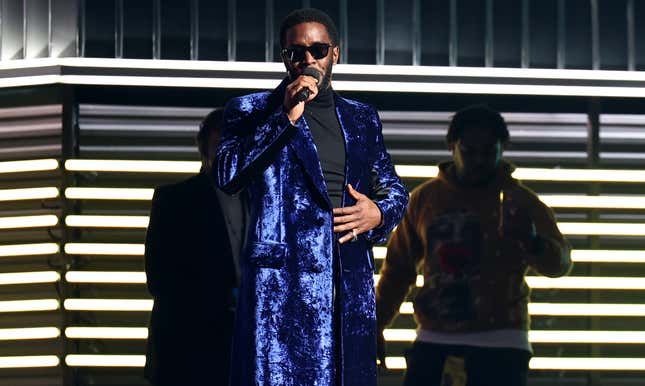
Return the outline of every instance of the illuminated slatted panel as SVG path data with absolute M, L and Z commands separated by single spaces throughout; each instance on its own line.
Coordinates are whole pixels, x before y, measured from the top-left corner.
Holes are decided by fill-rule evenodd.
M 573 114 L 550 115 L 549 124 L 541 131 L 539 122 L 535 122 L 536 133 L 531 131 L 533 114 L 505 114 L 513 142 L 507 155 L 517 164 L 531 168 L 518 168 L 515 174 L 540 195 L 541 199 L 554 208 L 561 229 L 574 246 L 573 260 L 577 263 L 570 277 L 553 279 L 530 276 L 526 280 L 533 289 L 530 309 L 533 331 L 531 338 L 536 356 L 531 362 L 531 384 L 552 384 L 558 380 L 586 384 L 579 371 L 593 369 L 601 384 L 641 379 L 641 375 L 618 374 L 618 369 L 641 372 L 645 350 L 642 323 L 645 310 L 644 294 L 645 258 L 642 241 L 645 220 L 643 187 L 645 174 L 641 174 L 643 153 L 638 144 L 642 142 L 643 116 L 600 115 L 600 159 L 595 171 L 585 170 L 586 116 Z M 401 314 L 389 330 L 388 361 L 392 368 L 404 369 L 405 363 L 401 355 L 414 336 L 411 295 L 401 308 Z M 430 153 L 403 153 L 398 155 L 398 169 L 412 188 L 425 179 L 436 175 L 436 168 L 404 167 L 400 161 L 419 165 L 419 155 L 431 160 Z M 409 145 L 423 150 L 442 145 L 441 131 L 416 137 Z M 374 250 L 378 268 L 387 250 L 381 247 Z M 387 146 L 396 148 L 402 139 L 386 137 Z M 560 150 L 573 152 L 558 155 Z M 569 370 L 566 374 L 557 370 Z M 423 282 L 420 276 L 417 285 Z
M 31 376 L 47 379 L 60 376 L 62 318 L 59 295 L 61 254 L 60 255 L 61 177 L 60 161 L 62 149 L 62 104 L 51 104 L 25 107 L 0 108 L 0 383 L 14 384 L 12 380 L 4 380 L 4 375 L 30 371 Z
M 75 230 L 75 237 L 64 245 L 64 252 L 78 258 L 79 263 L 60 280 L 75 291 L 61 306 L 74 322 L 59 333 L 77 346 L 77 350 L 61 360 L 73 367 L 83 367 L 88 374 L 94 374 L 92 367 L 118 367 L 141 366 L 148 315 L 152 305 L 144 285 L 143 264 L 143 241 L 153 186 L 186 178 L 199 170 L 193 139 L 199 119 L 209 109 L 163 108 L 94 105 L 80 105 L 79 159 L 66 161 L 65 168 L 78 177 L 75 185 L 60 192 L 77 210 L 58 220 Z M 555 150 L 548 146 L 559 141 L 574 152 L 584 151 L 585 116 L 577 114 L 516 114 L 506 114 L 518 154 L 513 157 L 518 164 L 525 166 L 517 171 L 542 198 L 556 209 L 560 223 L 576 248 L 574 258 L 578 263 L 572 277 L 562 281 L 535 281 L 531 307 L 536 355 L 531 367 L 538 370 L 533 377 L 548 377 L 553 363 L 549 358 L 566 357 L 560 366 L 569 369 L 580 367 L 575 358 L 610 358 L 606 361 L 589 363 L 588 368 L 618 368 L 611 358 L 645 358 L 639 339 L 644 328 L 639 326 L 645 311 L 641 287 L 633 278 L 645 275 L 639 236 L 620 235 L 628 228 L 640 235 L 640 214 L 645 206 L 640 188 L 645 180 L 642 173 L 631 171 L 623 175 L 611 171 L 607 175 L 624 181 L 602 183 L 599 197 L 592 196 L 589 189 L 603 175 L 596 172 L 586 176 L 579 170 L 566 174 L 569 170 L 583 168 L 577 157 L 559 159 L 556 153 L 536 154 Z M 447 153 L 408 155 L 403 151 L 422 139 L 427 148 L 443 149 L 442 127 L 450 117 L 448 113 L 403 114 L 396 112 L 382 112 L 386 141 L 409 188 L 435 173 L 436 169 L 419 169 L 417 165 L 433 165 Z M 401 364 L 400 356 L 412 336 L 411 302 L 409 298 L 402 307 L 402 314 L 391 328 L 407 339 L 394 335 L 388 345 L 389 362 Z M 597 225 L 577 235 L 575 223 L 626 223 L 630 226 L 610 236 L 607 226 Z M 375 249 L 379 268 L 385 249 Z M 551 168 L 557 164 L 563 169 L 545 172 L 536 168 Z M 423 129 L 426 122 L 435 122 L 425 134 Z M 609 290 L 615 283 L 627 288 Z M 580 177 L 580 182 L 568 183 L 572 177 Z M 392 379 L 398 379 L 400 372 L 393 371 Z M 622 343 L 630 337 L 635 343 Z M 549 181 L 560 176 L 562 181 Z M 619 203 L 623 209 L 613 210 Z
M 63 280 L 76 293 L 64 302 L 63 307 L 73 321 L 63 332 L 64 336 L 78 348 L 63 359 L 68 366 L 76 368 L 82 376 L 100 380 L 106 373 L 94 367 L 120 368 L 119 376 L 126 377 L 128 383 L 136 381 L 143 384 L 141 368 L 145 362 L 147 328 L 152 302 L 146 288 L 143 270 L 143 244 L 153 190 L 156 186 L 177 181 L 197 172 L 200 166 L 195 141 L 199 122 L 212 109 L 171 107 L 79 104 L 78 160 L 68 160 L 64 166 L 78 177 L 77 183 L 60 193 L 70 202 L 76 203 L 77 212 L 60 220 L 73 230 L 76 237 L 64 246 L 65 252 L 83 262 L 66 274 Z M 87 159 L 102 159 L 110 162 L 88 163 Z
M 641 115 L 627 114 L 605 114 L 600 116 L 600 142 L 601 146 L 600 157 L 602 161 L 607 164 L 642 164 L 645 159 L 645 156 L 642 151 L 645 140 L 645 117 Z
M 587 116 L 583 114 L 508 113 L 503 114 L 510 132 L 513 144 L 504 155 L 512 161 L 525 165 L 530 164 L 556 166 L 561 164 L 572 165 L 584 164 L 586 158 Z M 420 112 L 384 111 L 380 113 L 383 125 L 383 132 L 390 152 L 396 163 L 405 164 L 433 165 L 450 157 L 445 140 L 446 131 L 453 112 Z

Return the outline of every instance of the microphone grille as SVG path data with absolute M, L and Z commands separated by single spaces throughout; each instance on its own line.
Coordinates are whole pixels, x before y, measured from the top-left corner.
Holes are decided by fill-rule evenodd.
M 319 82 L 320 82 L 321 78 L 321 73 L 317 70 L 311 67 L 307 67 L 304 69 L 302 74 L 305 75 L 313 77 Z

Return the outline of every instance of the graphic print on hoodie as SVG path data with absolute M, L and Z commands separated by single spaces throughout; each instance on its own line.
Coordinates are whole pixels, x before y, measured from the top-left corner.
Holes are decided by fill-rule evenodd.
M 447 212 L 435 217 L 431 225 L 426 228 L 428 244 L 426 254 L 430 258 L 425 261 L 424 268 L 426 279 L 423 286 L 415 297 L 414 306 L 426 315 L 433 319 L 458 322 L 474 319 L 474 302 L 476 297 L 472 289 L 472 280 L 478 280 L 481 273 L 481 229 L 479 217 L 475 214 L 462 210 L 453 212 Z

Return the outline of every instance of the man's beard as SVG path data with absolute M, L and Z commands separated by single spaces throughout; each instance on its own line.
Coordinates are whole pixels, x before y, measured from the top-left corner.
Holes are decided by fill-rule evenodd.
M 322 77 L 318 86 L 318 87 L 320 91 L 324 91 L 328 89 L 330 87 L 331 83 L 332 71 L 333 63 L 330 63 Z
M 327 68 L 324 74 L 321 74 L 322 76 L 318 84 L 318 87 L 319 91 L 323 91 L 327 90 L 330 86 L 331 85 L 332 71 L 333 63 L 330 63 L 330 64 Z M 291 81 L 295 80 L 298 76 L 303 75 L 301 74 L 297 75 L 293 73 L 295 72 L 289 71 L 289 77 Z

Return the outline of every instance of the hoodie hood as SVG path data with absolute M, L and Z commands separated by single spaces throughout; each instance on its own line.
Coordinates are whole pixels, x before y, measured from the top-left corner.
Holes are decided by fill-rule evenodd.
M 512 185 L 516 185 L 517 181 L 511 176 L 515 169 L 515 166 L 505 160 L 501 160 L 497 168 L 495 176 L 490 181 L 483 185 L 475 186 L 463 185 L 458 179 L 454 162 L 450 161 L 443 162 L 438 165 L 439 172 L 436 178 L 443 181 L 453 188 L 479 190 L 498 190 L 501 188 L 506 188 Z

